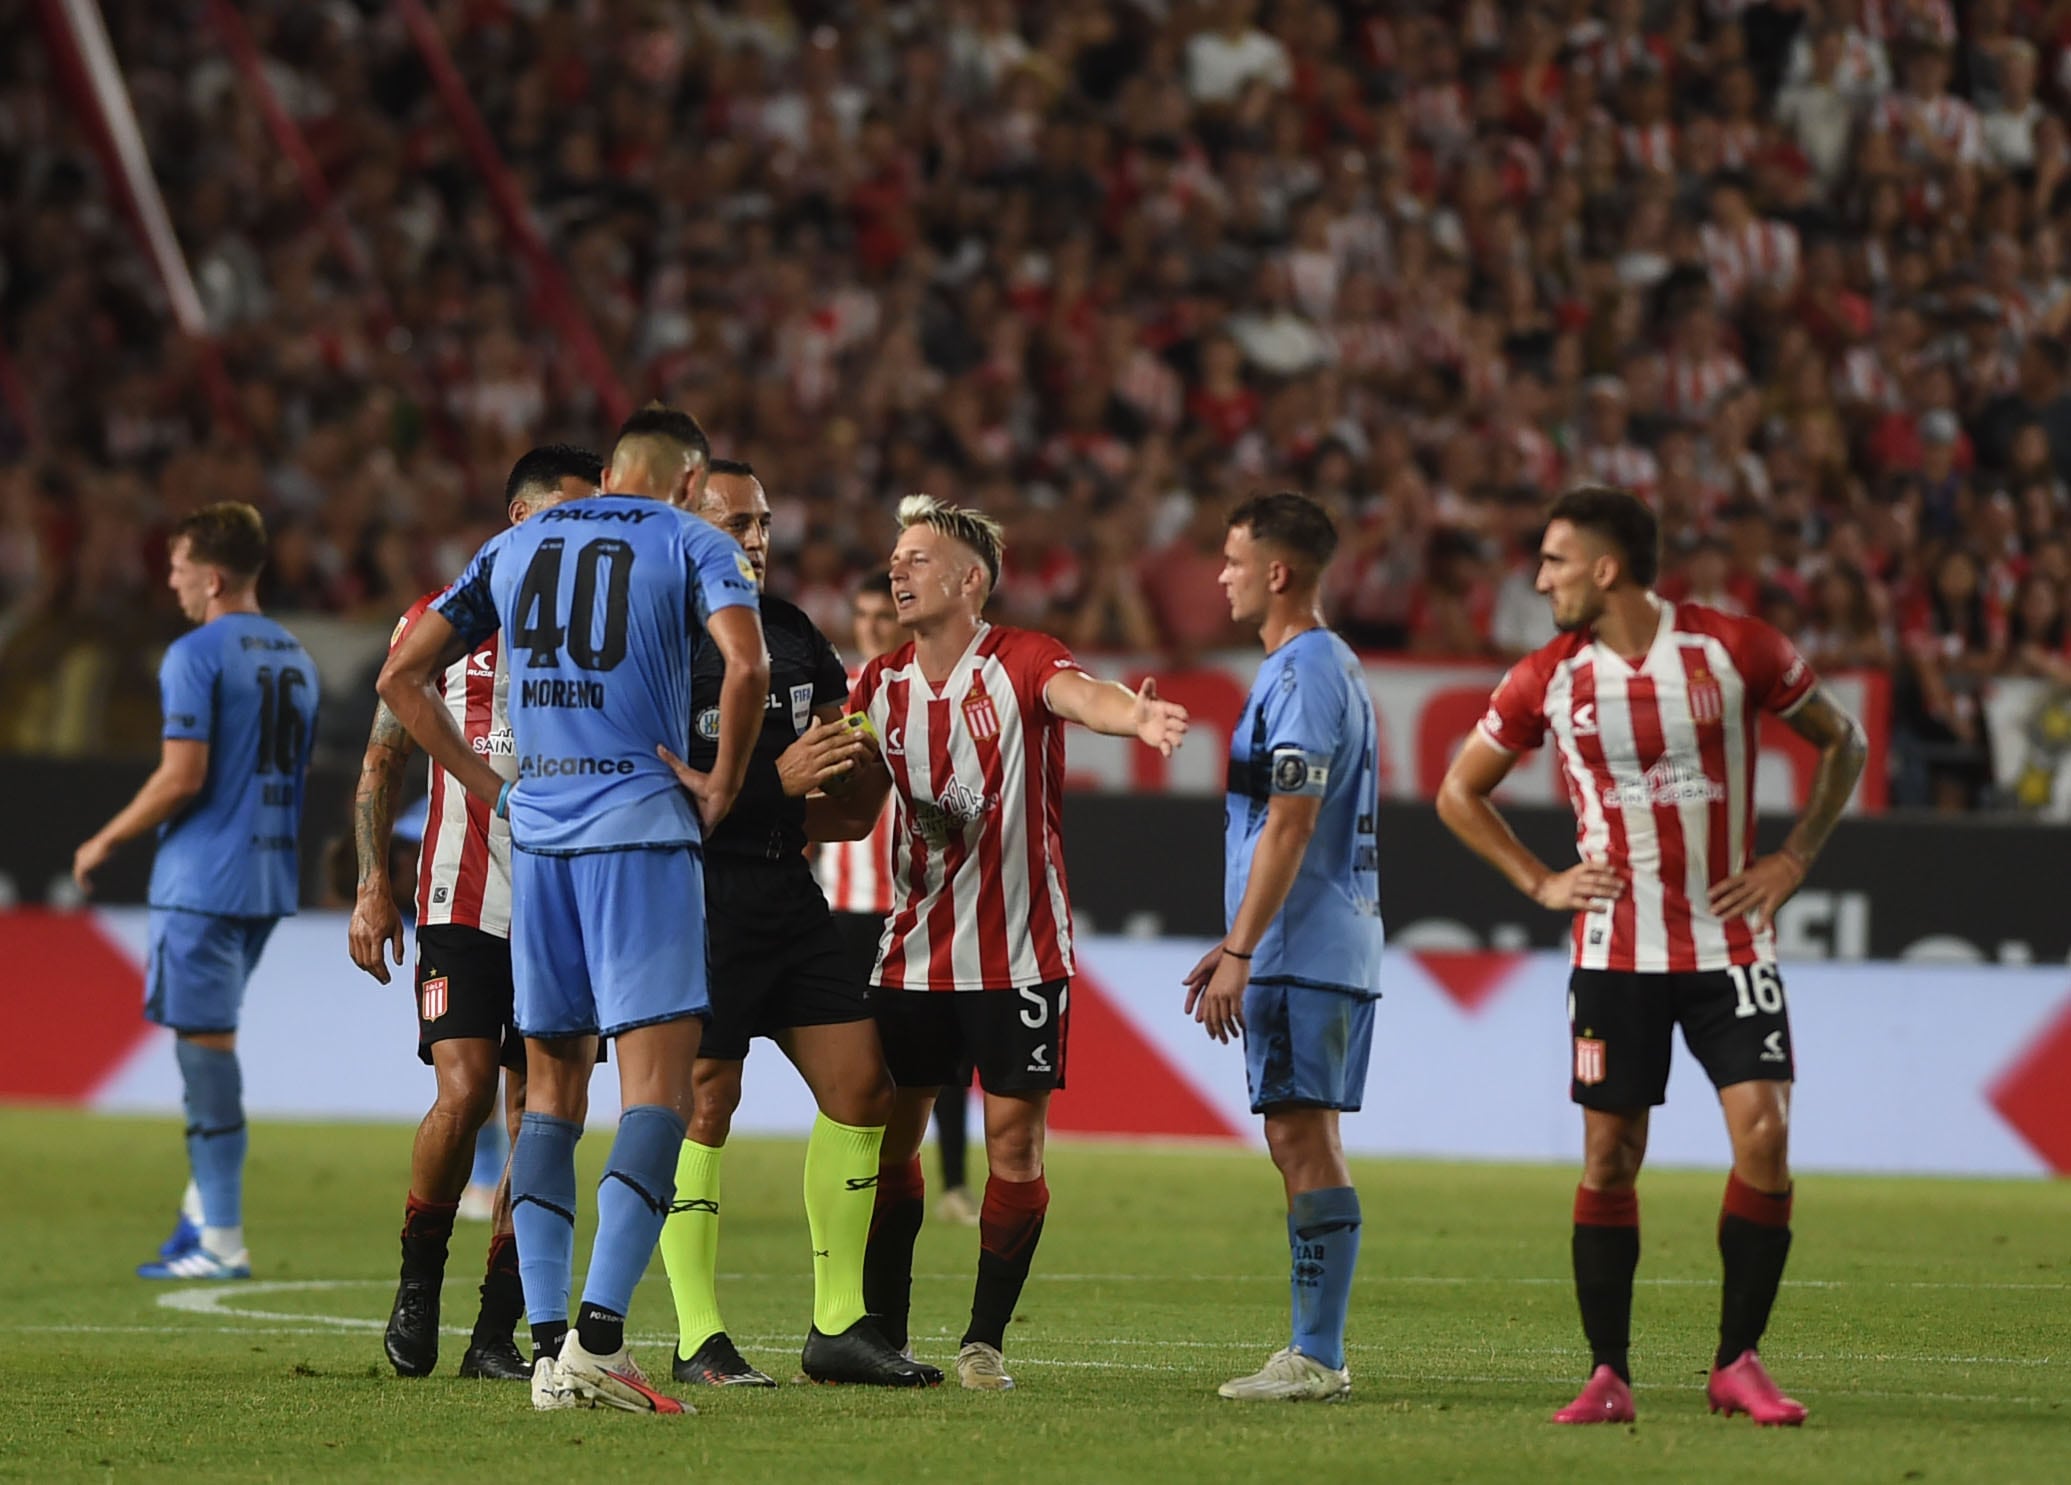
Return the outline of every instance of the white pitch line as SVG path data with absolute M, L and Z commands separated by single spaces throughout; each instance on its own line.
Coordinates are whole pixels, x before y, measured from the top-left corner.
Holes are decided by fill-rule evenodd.
M 276 1322 L 279 1328 L 213 1327 L 218 1334 L 234 1332 L 317 1335 L 385 1329 L 380 1319 L 241 1308 L 229 1302 L 269 1294 L 331 1292 L 350 1288 L 387 1287 L 382 1280 L 255 1281 L 175 1290 L 159 1296 L 160 1307 L 198 1316 Z M 2060 1364 L 2052 1357 L 2021 1358 L 1894 1353 L 1776 1353 L 1771 1359 L 1852 1363 L 2048 1367 Z M 1132 1348 L 1240 1353 L 1257 1348 L 1254 1341 L 1155 1340 L 1136 1337 L 1051 1338 L 1051 1344 L 1121 1349 Z M 1054 1358 L 1015 1358 L 1033 1365 L 1089 1369 L 1171 1372 L 1195 1369 L 1167 1364 Z M 1848 1395 L 1930 1399 L 1991 1400 L 1967 1394 L 1891 1393 L 1854 1389 Z M 738 1336 L 749 1345 L 790 1346 L 802 1344 L 804 1337 L 787 1334 Z M 1432 1379 L 1466 1383 L 1538 1382 L 1542 1377 L 1447 1377 Z M 1559 1358 L 1580 1354 L 1570 1348 L 1534 1348 L 1509 1351 L 1505 1354 Z M 0 1329 L 56 1333 L 92 1333 L 104 1327 L 4 1327 Z M 677 1337 L 656 1332 L 635 1337 L 642 1345 L 673 1344 Z M 1381 1354 L 1386 1347 L 1355 1346 L 1348 1348 L 1354 1355 Z M 1393 1379 L 1413 1380 L 1431 1373 L 1371 1373 Z M 442 1334 L 462 1335 L 470 1333 L 456 1327 L 442 1327 Z M 1642 1384 L 1657 1387 L 1687 1384 Z
M 1786 1279 L 1783 1288 L 1834 1290 L 1847 1289 L 1897 1289 L 1996 1292 L 2062 1292 L 2071 1289 L 2071 1282 L 1955 1281 L 1920 1281 L 1865 1279 Z M 1029 1274 L 1028 1282 L 1085 1283 L 1165 1283 L 1184 1282 L 1234 1284 L 1284 1281 L 1284 1274 L 1263 1271 L 1233 1274 L 1170 1273 L 1038 1273 Z M 1573 1277 L 1373 1274 L 1360 1273 L 1359 1285 L 1533 1287 L 1572 1287 Z M 230 1286 L 248 1294 L 264 1287 L 288 1293 L 297 1288 L 393 1287 L 393 1278 L 293 1281 L 236 1281 Z M 1636 1287 L 1717 1288 L 1717 1277 L 1635 1277 Z M 807 1281 L 807 1273 L 719 1272 L 714 1278 L 724 1282 L 787 1280 Z M 916 1282 L 970 1282 L 973 1271 L 915 1273 Z

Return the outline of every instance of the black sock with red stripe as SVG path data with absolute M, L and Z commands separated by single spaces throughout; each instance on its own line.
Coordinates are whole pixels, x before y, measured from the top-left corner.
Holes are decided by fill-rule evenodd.
M 1043 1228 L 1050 1193 L 1043 1175 L 1027 1182 L 1013 1182 L 992 1175 L 987 1182 L 980 1215 L 981 1248 L 970 1324 L 962 1343 L 980 1342 L 1003 1350 L 1004 1332 L 1022 1293 Z
M 1629 1352 L 1632 1294 L 1640 1247 L 1638 1198 L 1635 1190 L 1600 1191 L 1578 1186 L 1575 1199 L 1572 1256 L 1577 1296 L 1584 1330 L 1592 1352 L 1591 1367 L 1610 1366 L 1620 1378 L 1630 1383 Z
M 523 1292 L 519 1275 L 516 1240 L 512 1233 L 500 1233 L 493 1236 L 490 1244 L 485 1274 L 480 1290 L 480 1306 L 471 1341 L 474 1345 L 511 1336 L 523 1310 Z
M 442 1280 L 447 1260 L 449 1243 L 457 1212 L 457 1202 L 427 1203 L 410 1193 L 406 1198 L 405 1215 L 401 1232 L 402 1272 L 405 1277 L 434 1281 Z
M 865 1308 L 886 1340 L 902 1350 L 908 1341 L 914 1246 L 924 1219 L 925 1179 L 919 1157 L 907 1162 L 880 1165 L 871 1225 L 865 1250 L 863 1280 Z
M 1758 1346 L 1768 1322 L 1790 1249 L 1793 1187 L 1777 1193 L 1763 1192 L 1730 1173 L 1724 1197 L 1717 1238 L 1724 1271 L 1719 1347 L 1714 1364 L 1723 1368 Z

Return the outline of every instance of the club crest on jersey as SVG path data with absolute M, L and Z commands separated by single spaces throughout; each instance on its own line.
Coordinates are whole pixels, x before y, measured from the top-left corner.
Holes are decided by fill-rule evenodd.
M 1689 705 L 1693 721 L 1700 726 L 1717 725 L 1723 720 L 1723 694 L 1720 683 L 1701 665 L 1690 673 L 1688 680 Z
M 717 740 L 719 733 L 720 713 L 717 707 L 709 707 L 699 711 L 694 722 L 695 733 L 702 740 L 710 742 Z
M 421 988 L 422 1019 L 428 1022 L 436 1021 L 446 1015 L 449 1002 L 448 987 L 449 983 L 446 977 L 442 976 L 425 981 Z
M 974 677 L 971 689 L 961 705 L 966 726 L 974 739 L 981 741 L 993 739 L 999 735 L 1000 726 L 996 709 L 980 678 Z
M 1585 1037 L 1575 1037 L 1575 1082 L 1587 1086 L 1600 1084 L 1606 1079 L 1606 1042 L 1601 1039 Z
M 789 695 L 794 732 L 802 735 L 809 723 L 812 711 L 813 688 L 811 684 L 790 686 Z

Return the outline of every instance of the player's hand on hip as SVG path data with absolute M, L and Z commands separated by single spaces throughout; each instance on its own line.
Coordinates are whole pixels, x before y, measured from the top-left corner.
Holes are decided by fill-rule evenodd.
M 801 798 L 849 776 L 870 749 L 869 739 L 859 732 L 837 722 L 815 721 L 776 761 L 782 789 L 787 796 Z
M 83 843 L 76 849 L 72 865 L 72 875 L 76 885 L 84 892 L 90 893 L 92 889 L 91 875 L 111 856 L 113 847 L 97 836 Z
M 670 768 L 680 783 L 691 796 L 703 827 L 707 831 L 714 829 L 731 809 L 735 795 L 722 789 L 709 773 L 695 770 L 664 745 L 658 745 L 657 754 Z
M 1566 870 L 1547 876 L 1532 895 L 1541 906 L 1558 911 L 1585 911 L 1612 903 L 1625 892 L 1624 876 L 1606 862 L 1586 860 Z
M 1723 920 L 1751 914 L 1757 927 L 1764 926 L 1804 881 L 1803 865 L 1791 855 L 1780 852 L 1760 857 L 1744 870 L 1716 884 L 1709 894 L 1709 904 L 1714 914 Z
M 1242 1037 L 1243 1030 L 1243 999 L 1249 976 L 1250 959 L 1223 953 L 1219 944 L 1188 978 L 1187 1008 L 1213 1039 L 1223 1044 Z
M 384 888 L 377 891 L 360 891 L 350 918 L 348 935 L 350 954 L 355 964 L 383 985 L 391 983 L 386 954 L 392 952 L 396 965 L 403 963 L 404 937 L 402 921 L 389 892 Z
M 1180 746 L 1188 728 L 1189 715 L 1184 706 L 1157 698 L 1155 678 L 1146 678 L 1136 694 L 1136 733 L 1140 740 L 1168 757 Z

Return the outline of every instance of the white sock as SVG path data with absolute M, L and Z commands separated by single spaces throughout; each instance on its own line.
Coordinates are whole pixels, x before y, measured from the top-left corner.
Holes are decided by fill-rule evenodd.
M 225 1260 L 237 1257 L 246 1250 L 242 1225 L 232 1227 L 203 1227 L 201 1239 L 202 1247 L 214 1256 Z
M 182 1199 L 180 1209 L 181 1215 L 194 1226 L 199 1227 L 203 1225 L 203 1209 L 198 1186 L 191 1178 L 186 1186 Z

